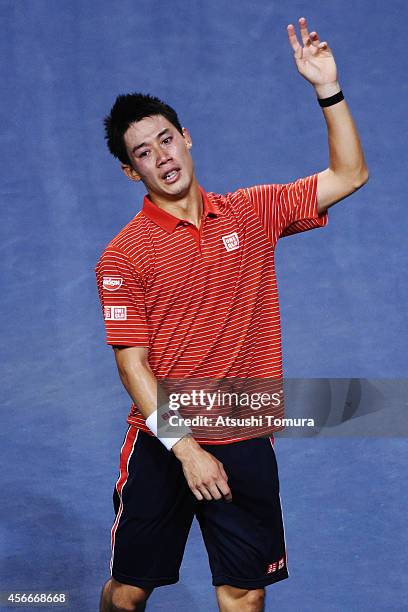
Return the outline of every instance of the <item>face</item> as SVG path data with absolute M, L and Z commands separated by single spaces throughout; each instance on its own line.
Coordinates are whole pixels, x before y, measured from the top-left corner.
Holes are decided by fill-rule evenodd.
M 124 134 L 124 140 L 132 166 L 122 165 L 124 171 L 131 180 L 142 180 L 151 196 L 163 199 L 171 199 L 182 197 L 188 193 L 194 177 L 194 168 L 190 150 L 192 145 L 190 136 L 187 130 L 183 128 L 183 136 L 163 115 L 153 115 L 132 124 Z

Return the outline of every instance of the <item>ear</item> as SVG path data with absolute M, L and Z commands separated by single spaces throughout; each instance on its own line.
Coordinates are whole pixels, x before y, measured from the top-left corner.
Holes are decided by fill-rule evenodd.
M 187 128 L 182 128 L 183 136 L 186 142 L 186 145 L 188 149 L 191 149 L 192 147 L 192 141 L 191 136 Z
M 140 176 L 137 172 L 132 166 L 124 164 L 121 164 L 121 167 L 126 176 L 131 180 L 137 182 L 141 180 Z

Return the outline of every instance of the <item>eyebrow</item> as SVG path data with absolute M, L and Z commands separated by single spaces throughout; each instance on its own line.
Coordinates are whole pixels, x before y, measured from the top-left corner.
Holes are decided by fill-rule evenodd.
M 147 146 L 147 144 L 149 144 L 144 142 L 140 144 L 134 147 L 133 146 L 132 153 L 134 153 L 139 149 L 145 146 Z M 156 137 L 156 139 L 158 139 L 166 133 L 169 132 L 169 128 L 166 128 L 160 132 Z

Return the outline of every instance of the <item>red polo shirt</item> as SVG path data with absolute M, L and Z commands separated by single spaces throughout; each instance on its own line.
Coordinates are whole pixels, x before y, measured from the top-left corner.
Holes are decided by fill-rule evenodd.
M 274 264 L 274 247 L 280 237 L 327 225 L 327 213 L 319 216 L 317 210 L 317 173 L 288 184 L 272 184 L 245 188 L 223 195 L 202 191 L 203 211 L 200 228 L 177 218 L 158 207 L 145 196 L 142 211 L 131 220 L 107 246 L 96 266 L 98 289 L 104 315 L 108 345 L 147 346 L 150 366 L 157 379 L 234 378 L 277 378 L 282 376 L 281 335 L 278 296 Z M 133 403 L 128 418 L 129 423 L 149 432 L 138 408 Z M 203 443 L 225 443 L 235 441 L 229 438 L 220 440 L 196 439 Z

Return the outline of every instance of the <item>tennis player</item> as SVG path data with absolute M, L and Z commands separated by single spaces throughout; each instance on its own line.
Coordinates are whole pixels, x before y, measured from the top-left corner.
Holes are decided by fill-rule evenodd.
M 266 184 L 237 190 L 225 195 L 206 192 L 196 179 L 191 153 L 192 139 L 172 108 L 155 97 L 138 93 L 119 96 L 105 121 L 107 145 L 130 180 L 143 183 L 147 191 L 141 211 L 109 243 L 96 265 L 98 288 L 104 316 L 108 344 L 113 348 L 120 378 L 133 401 L 120 456 L 119 476 L 114 489 L 115 520 L 112 529 L 111 577 L 102 589 L 101 612 L 143 610 L 153 589 L 177 582 L 188 534 L 194 517 L 198 520 L 208 555 L 218 607 L 223 612 L 264 610 L 265 587 L 288 577 L 287 558 L 279 493 L 279 481 L 272 436 L 257 426 L 218 431 L 207 423 L 195 430 L 185 420 L 175 436 L 169 426 L 169 410 L 157 400 L 163 379 L 192 381 L 202 379 L 271 379 L 282 376 L 281 341 L 278 298 L 274 266 L 274 249 L 278 238 L 327 225 L 327 209 L 357 190 L 368 181 L 368 171 L 356 128 L 339 84 L 335 60 L 327 42 L 321 42 L 316 32 L 309 33 L 306 18 L 299 19 L 301 45 L 292 24 L 286 28 L 298 71 L 313 87 L 328 129 L 329 166 L 324 170 L 286 184 Z

